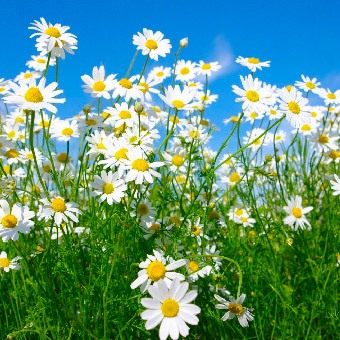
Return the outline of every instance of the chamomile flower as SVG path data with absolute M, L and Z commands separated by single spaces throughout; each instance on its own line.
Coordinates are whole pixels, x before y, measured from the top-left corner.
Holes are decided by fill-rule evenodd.
M 31 78 L 33 78 L 37 79 L 41 77 L 41 74 L 37 72 L 29 71 L 24 71 L 26 72 L 22 72 L 13 80 L 16 82 L 20 82 L 20 81 L 28 84 L 29 83 Z
M 99 196 L 99 201 L 102 202 L 106 200 L 109 205 L 112 205 L 114 201 L 114 203 L 119 203 L 124 196 L 124 193 L 127 188 L 127 186 L 124 181 L 120 176 L 118 172 L 113 173 L 112 171 L 107 172 L 104 170 L 101 171 L 101 176 L 95 175 L 94 180 L 91 184 L 92 188 L 94 189 L 91 195 L 95 197 Z
M 152 100 L 152 98 L 151 93 L 155 94 L 159 94 L 160 92 L 155 86 L 159 84 L 161 82 L 158 80 L 156 80 L 152 78 L 153 77 L 149 75 L 146 79 L 144 76 L 140 77 L 138 85 L 139 89 L 142 93 L 142 101 L 147 100 L 145 101 L 151 102 Z
M 295 86 L 300 89 L 306 92 L 310 92 L 309 91 L 316 93 L 317 91 L 317 87 L 322 83 L 318 82 L 317 83 L 317 78 L 312 78 L 312 79 L 306 76 L 302 75 L 301 74 L 302 81 L 296 81 Z
M 92 94 L 91 96 L 96 98 L 103 97 L 106 99 L 110 99 L 110 95 L 109 91 L 113 90 L 117 81 L 114 79 L 116 75 L 109 75 L 105 78 L 105 70 L 104 66 L 94 67 L 92 73 L 92 78 L 86 74 L 80 77 L 86 85 L 82 85 L 84 92 Z
M 26 164 L 30 162 L 33 162 L 34 158 L 32 151 L 27 148 L 24 148 L 19 151 L 20 161 L 24 164 Z M 36 148 L 34 148 L 36 158 L 38 165 L 41 165 L 43 160 L 43 156 L 41 152 Z
M 329 89 L 318 88 L 318 89 L 314 91 L 323 99 L 326 105 L 330 105 L 332 104 L 339 105 L 340 103 L 340 90 L 337 90 L 333 92 Z
M 6 200 L 0 200 L 0 236 L 3 242 L 7 242 L 10 240 L 16 241 L 19 237 L 19 233 L 30 234 L 30 229 L 34 226 L 34 222 L 31 219 L 35 216 L 34 212 L 29 210 L 29 208 L 18 203 L 16 203 L 11 208 Z
M 229 311 L 222 316 L 222 320 L 224 321 L 232 319 L 237 316 L 239 323 L 242 327 L 248 327 L 248 321 L 254 321 L 254 315 L 250 312 L 253 310 L 242 306 L 242 305 L 246 297 L 245 293 L 240 296 L 237 300 L 232 296 L 229 297 L 229 302 L 215 293 L 214 298 L 220 303 L 216 305 L 216 309 L 226 309 Z
M 311 146 L 315 149 L 320 152 L 326 152 L 332 150 L 336 150 L 338 147 L 338 141 L 340 137 L 334 135 L 330 132 L 323 129 L 323 130 L 316 131 L 318 132 L 312 134 L 310 140 Z
M 184 337 L 189 336 L 189 328 L 186 324 L 197 325 L 199 321 L 196 315 L 200 313 L 201 309 L 197 306 L 191 303 L 197 296 L 197 291 L 192 290 L 188 292 L 189 285 L 186 281 L 182 283 L 177 279 L 172 282 L 169 288 L 164 281 L 160 280 L 157 285 L 151 286 L 148 291 L 152 298 L 141 298 L 141 304 L 147 309 L 141 314 L 141 318 L 147 321 L 145 327 L 147 330 L 155 328 L 155 327 L 160 324 L 159 335 L 160 340 L 166 340 L 169 336 L 173 339 L 178 339 L 180 335 Z
M 42 109 L 46 109 L 52 113 L 56 113 L 57 109 L 53 104 L 60 103 L 64 103 L 66 99 L 56 98 L 55 97 L 64 92 L 61 90 L 57 90 L 58 84 L 54 82 L 45 87 L 46 82 L 46 78 L 42 77 L 37 86 L 35 78 L 31 78 L 29 84 L 27 84 L 20 82 L 18 86 L 15 82 L 10 82 L 10 86 L 14 92 L 8 92 L 4 98 L 5 103 L 10 104 L 14 104 L 18 105 L 20 109 L 25 110 L 33 110 L 38 111 Z
M 98 155 L 99 154 L 103 154 L 107 151 L 107 146 L 106 146 L 109 142 L 109 138 L 106 134 L 104 130 L 94 130 L 94 131 L 91 135 L 86 137 L 85 139 L 86 139 L 89 145 L 89 150 L 86 154 L 91 155 L 94 157 Z
M 33 33 L 30 38 L 38 36 L 36 46 L 38 51 L 43 55 L 44 55 L 50 52 L 52 57 L 58 56 L 63 59 L 65 58 L 65 54 L 64 50 L 71 54 L 74 54 L 74 49 L 77 49 L 77 42 L 75 34 L 67 33 L 70 27 L 66 26 L 62 26 L 59 24 L 52 25 L 51 23 L 47 23 L 44 18 L 40 18 L 41 22 L 35 20 L 30 29 L 37 31 L 37 33 Z
M 248 68 L 251 72 L 255 72 L 257 70 L 262 70 L 262 67 L 270 67 L 270 61 L 261 62 L 258 58 L 253 57 L 245 58 L 240 56 L 236 59 L 236 63 L 238 63 Z
M 246 131 L 247 136 L 243 137 L 243 144 L 247 144 L 252 143 L 249 147 L 254 151 L 258 150 L 260 147 L 268 145 L 270 142 L 272 134 L 268 132 L 265 135 L 264 132 L 266 131 L 260 128 L 255 128 L 250 131 Z
M 176 64 L 174 72 L 176 76 L 176 80 L 184 82 L 187 82 L 195 78 L 197 72 L 197 68 L 196 63 L 190 61 L 180 60 Z
M 136 148 L 128 151 L 126 154 L 128 158 L 125 162 L 125 169 L 128 171 L 126 177 L 127 182 L 133 181 L 137 184 L 141 184 L 145 181 L 149 183 L 153 183 L 153 177 L 161 177 L 160 173 L 156 172 L 154 169 L 158 167 L 165 165 L 163 162 L 149 162 L 146 158 L 144 153 L 141 148 Z
M 330 182 L 332 186 L 333 187 L 331 187 L 334 192 L 333 193 L 334 196 L 340 195 L 340 179 L 335 173 L 334 175 L 334 181 L 332 180 L 330 180 Z
M 72 202 L 67 202 L 61 197 L 56 197 L 49 200 L 46 198 L 39 200 L 44 204 L 40 209 L 39 215 L 40 219 L 48 220 L 53 219 L 55 223 L 59 226 L 64 222 L 66 223 L 70 220 L 77 223 L 78 219 L 77 215 L 81 213 L 79 209 L 77 204 Z
M 11 261 L 8 257 L 6 252 L 4 251 L 2 251 L 0 255 L 0 273 L 2 269 L 4 272 L 8 272 L 11 270 L 18 270 L 21 268 L 19 263 L 18 262 L 17 264 L 18 260 L 22 259 L 22 257 L 18 256 L 14 258 Z
M 185 164 L 186 162 L 187 164 L 186 159 L 184 153 L 184 149 L 182 152 L 182 150 L 178 152 L 175 152 L 172 154 L 164 152 L 162 154 L 166 163 L 169 167 L 169 170 L 173 172 L 180 172 L 184 173 L 185 172 L 187 168 Z
M 128 101 L 131 99 L 135 99 L 134 100 L 143 98 L 143 94 L 135 81 L 139 78 L 136 75 L 129 78 L 122 78 L 116 82 L 112 95 L 113 98 L 120 96 L 120 97 L 124 97 L 125 100 Z
M 48 57 L 42 55 L 39 55 L 35 56 L 31 56 L 31 61 L 30 59 L 27 63 L 26 61 L 26 66 L 33 69 L 38 72 L 42 72 L 45 71 L 47 65 Z M 49 62 L 49 66 L 54 66 L 55 64 L 56 63 L 54 58 L 50 58 Z
M 6 95 L 5 94 L 10 90 L 10 86 L 8 81 L 6 80 L 5 82 L 4 78 L 0 78 L 0 96 Z
M 163 252 L 155 250 L 153 250 L 153 255 L 147 255 L 147 259 L 139 264 L 139 268 L 143 269 L 138 272 L 138 277 L 130 286 L 132 290 L 140 286 L 141 293 L 144 293 L 148 289 L 152 282 L 156 282 L 160 280 L 164 280 L 165 284 L 170 287 L 172 281 L 177 277 L 180 281 L 185 279 L 184 275 L 172 271 L 179 268 L 186 264 L 186 260 L 181 260 L 175 261 L 171 258 L 166 258 Z
M 169 39 L 163 39 L 164 35 L 160 31 L 154 32 L 143 27 L 143 33 L 138 32 L 137 35 L 133 35 L 133 44 L 137 46 L 137 50 L 141 50 L 143 55 L 149 55 L 150 59 L 158 60 L 158 56 L 165 57 L 170 52 L 171 46 Z
M 59 141 L 69 141 L 71 137 L 76 138 L 78 138 L 80 134 L 79 135 L 79 130 L 78 123 L 76 120 L 72 120 L 72 121 L 56 119 L 51 126 L 50 130 L 51 138 L 55 138 Z
M 125 124 L 125 126 L 132 127 L 137 124 L 138 126 L 138 116 L 133 107 L 128 107 L 128 103 L 124 102 L 120 104 L 116 103 L 114 107 L 110 107 L 105 110 L 110 114 L 110 118 L 107 119 L 106 122 L 117 128 Z
M 184 87 L 183 92 L 178 85 L 175 85 L 175 87 L 170 86 L 169 85 L 167 89 L 165 89 L 165 93 L 164 95 L 160 94 L 159 95 L 162 100 L 168 105 L 173 108 L 177 110 L 186 110 L 190 108 L 190 104 L 194 98 L 197 92 L 188 87 Z
M 311 115 L 309 111 L 307 106 L 309 101 L 301 95 L 303 94 L 294 87 L 289 89 L 285 88 L 279 91 L 279 96 L 280 110 L 287 115 L 286 117 L 293 127 L 298 128 L 306 124 L 310 123 L 311 119 Z
M 234 92 L 241 97 L 235 99 L 236 102 L 243 102 L 242 107 L 243 111 L 254 111 L 259 114 L 264 113 L 268 111 L 268 106 L 272 103 L 271 99 L 272 93 L 270 92 L 268 87 L 262 87 L 262 81 L 249 75 L 250 76 L 244 77 L 240 77 L 243 87 L 243 89 L 235 85 L 232 86 Z
M 164 81 L 167 78 L 171 76 L 171 68 L 169 67 L 158 66 L 156 67 L 155 67 L 149 72 L 148 77 L 150 77 L 155 80 L 160 82 L 160 83 Z
M 202 60 L 200 60 L 198 65 L 197 66 L 197 74 L 205 75 L 207 76 L 211 76 L 212 72 L 214 72 L 218 71 L 221 67 L 221 65 L 217 62 L 213 62 L 207 63 Z
M 297 195 L 296 196 L 291 198 L 292 199 L 287 199 L 287 206 L 283 207 L 284 211 L 288 214 L 288 216 L 284 218 L 284 224 L 285 224 L 289 225 L 292 229 L 296 231 L 298 228 L 305 229 L 307 225 L 307 229 L 311 229 L 310 222 L 306 219 L 305 214 L 306 214 L 312 210 L 313 210 L 313 207 L 309 207 L 303 208 L 302 205 L 302 197 Z

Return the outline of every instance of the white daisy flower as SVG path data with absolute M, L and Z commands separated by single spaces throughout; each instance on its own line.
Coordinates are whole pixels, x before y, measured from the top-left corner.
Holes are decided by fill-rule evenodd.
M 48 59 L 46 56 L 40 55 L 36 55 L 38 56 L 31 56 L 31 61 L 30 59 L 27 63 L 26 61 L 26 66 L 35 70 L 36 71 L 41 72 L 45 71 L 47 64 Z M 49 65 L 50 66 L 54 66 L 56 62 L 55 63 L 55 58 L 50 58 Z
M 53 125 L 52 123 L 50 129 L 51 138 L 55 138 L 59 141 L 69 141 L 71 137 L 76 138 L 80 136 L 78 124 L 79 123 L 75 120 L 70 121 L 57 119 L 53 121 Z
M 117 172 L 114 173 L 110 170 L 107 174 L 105 170 L 101 170 L 101 176 L 95 175 L 94 180 L 91 185 L 94 190 L 91 195 L 95 197 L 99 196 L 99 201 L 102 202 L 106 200 L 109 205 L 114 204 L 112 202 L 119 203 L 124 196 L 125 190 L 126 192 L 127 186 L 124 181 L 120 178 L 120 174 Z
M 33 110 L 38 111 L 42 109 L 46 109 L 53 113 L 57 113 L 57 108 L 52 104 L 60 103 L 64 103 L 65 99 L 55 97 L 64 92 L 61 90 L 57 90 L 58 83 L 54 82 L 45 87 L 46 82 L 46 78 L 42 77 L 37 86 L 35 78 L 31 78 L 29 84 L 27 84 L 20 82 L 18 86 L 15 82 L 10 82 L 11 89 L 15 92 L 8 92 L 4 98 L 5 103 L 10 104 L 15 104 L 19 106 L 23 110 Z
M 171 69 L 170 67 L 156 66 L 158 67 L 154 67 L 150 72 L 149 71 L 148 78 L 150 77 L 155 80 L 160 82 L 160 83 L 164 81 L 167 78 L 171 76 Z
M 179 268 L 186 264 L 186 260 L 180 260 L 174 261 L 170 258 L 165 258 L 163 252 L 155 250 L 153 250 L 153 255 L 147 255 L 147 259 L 139 264 L 139 268 L 143 269 L 138 272 L 138 277 L 130 286 L 132 290 L 140 286 L 140 289 L 143 294 L 148 289 L 152 282 L 156 282 L 162 279 L 169 288 L 172 281 L 177 277 L 180 281 L 185 279 L 184 275 L 172 271 Z
M 317 88 L 315 91 L 315 93 L 319 95 L 324 101 L 326 105 L 330 105 L 332 104 L 339 105 L 340 103 L 340 90 L 335 90 L 337 91 L 333 92 L 329 89 Z
M 301 77 L 303 81 L 296 81 L 295 84 L 296 87 L 306 92 L 310 92 L 309 91 L 316 93 L 317 91 L 317 87 L 322 83 L 318 82 L 317 83 L 317 78 L 312 78 L 312 79 L 306 76 L 302 75 L 301 76 Z
M 77 49 L 77 43 L 76 36 L 70 33 L 66 33 L 70 27 L 66 26 L 62 26 L 59 24 L 52 25 L 51 23 L 47 23 L 44 18 L 40 18 L 41 22 L 35 20 L 30 29 L 38 31 L 37 33 L 33 33 L 30 37 L 38 36 L 36 46 L 38 51 L 43 55 L 44 55 L 50 52 L 52 57 L 58 56 L 63 59 L 65 58 L 65 54 L 64 50 L 71 54 L 74 54 L 74 49 Z
M 306 229 L 305 224 L 307 227 L 307 229 L 311 229 L 309 221 L 306 219 L 305 214 L 306 214 L 312 210 L 313 210 L 313 207 L 309 207 L 303 208 L 302 205 L 302 197 L 297 195 L 291 199 L 287 199 L 287 206 L 283 207 L 284 211 L 290 216 L 285 217 L 284 220 L 284 224 L 285 224 L 289 225 L 292 229 L 296 231 L 298 228 L 305 229 Z
M 2 96 L 6 94 L 10 89 L 9 81 L 5 81 L 4 78 L 0 78 L 0 96 Z
M 257 70 L 262 70 L 262 67 L 270 67 L 270 61 L 261 62 L 258 58 L 253 57 L 245 58 L 240 56 L 236 59 L 236 63 L 238 63 L 248 68 L 251 72 L 255 72 Z
M 11 208 L 6 200 L 0 200 L 0 236 L 3 242 L 7 242 L 10 240 L 16 241 L 19 236 L 19 232 L 26 234 L 30 234 L 30 228 L 34 227 L 34 222 L 30 220 L 35 216 L 34 212 L 29 210 L 29 208 L 18 203 L 14 204 Z
M 175 66 L 175 68 L 174 72 L 176 76 L 176 80 L 184 82 L 187 82 L 195 78 L 195 77 L 197 73 L 197 64 L 191 61 L 179 60 Z
M 19 153 L 20 161 L 24 164 L 26 164 L 30 162 L 33 162 L 34 159 L 33 154 L 31 150 L 27 148 L 24 148 L 19 151 Z M 43 160 L 43 156 L 41 152 L 36 148 L 34 148 L 36 158 L 38 165 L 41 165 Z
M 164 95 L 160 94 L 159 95 L 162 100 L 168 105 L 173 108 L 177 110 L 186 110 L 190 108 L 189 104 L 190 104 L 195 97 L 196 93 L 196 91 L 188 87 L 184 87 L 182 92 L 178 85 L 175 85 L 175 87 L 170 86 L 169 85 L 167 89 L 165 89 L 165 93 Z
M 82 85 L 85 93 L 90 93 L 92 97 L 103 97 L 106 99 L 110 99 L 111 97 L 109 93 L 115 87 L 116 82 L 118 81 L 114 79 L 116 75 L 109 75 L 105 78 L 105 70 L 104 66 L 94 67 L 92 73 L 92 78 L 86 74 L 80 77 L 86 85 Z
M 139 78 L 135 75 L 129 78 L 122 78 L 118 81 L 116 83 L 114 87 L 114 90 L 112 94 L 112 98 L 115 98 L 119 96 L 124 98 L 127 102 L 131 99 L 142 99 L 143 95 L 138 86 L 137 83 L 133 83 Z
M 138 116 L 133 107 L 129 107 L 127 102 L 123 102 L 120 104 L 116 104 L 114 105 L 116 106 L 107 108 L 106 111 L 110 114 L 110 118 L 107 119 L 106 122 L 117 128 L 125 124 L 125 126 L 132 127 L 135 125 L 138 125 Z
M 159 335 L 160 340 L 166 340 L 169 336 L 173 339 L 178 339 L 181 334 L 184 338 L 189 335 L 189 328 L 186 324 L 197 325 L 199 321 L 196 315 L 200 313 L 201 309 L 197 306 L 191 303 L 197 296 L 197 291 L 192 290 L 188 292 L 189 285 L 186 281 L 182 283 L 177 279 L 172 282 L 171 287 L 167 287 L 166 283 L 162 280 L 159 281 L 157 285 L 149 287 L 149 293 L 152 298 L 141 298 L 141 304 L 147 309 L 141 314 L 141 318 L 147 321 L 145 327 L 147 330 L 155 328 L 155 327 L 160 324 Z
M 253 310 L 242 306 L 246 296 L 245 294 L 241 294 L 241 296 L 237 299 L 231 296 L 230 296 L 228 301 L 216 294 L 214 296 L 216 300 L 221 303 L 216 305 L 216 308 L 221 309 L 228 309 L 228 312 L 223 315 L 221 319 L 224 321 L 232 319 L 237 316 L 239 322 L 242 327 L 248 327 L 248 321 L 254 321 L 254 315 L 250 312 Z
M 62 222 L 66 223 L 70 220 L 77 223 L 78 219 L 77 215 L 81 213 L 79 209 L 77 204 L 72 202 L 65 202 L 64 198 L 58 197 L 54 197 L 50 201 L 46 198 L 39 200 L 44 204 L 40 208 L 39 215 L 40 219 L 48 220 L 53 219 L 57 226 L 60 226 Z
M 202 60 L 200 60 L 198 65 L 197 68 L 197 74 L 211 76 L 212 72 L 214 72 L 218 71 L 221 67 L 221 65 L 217 62 L 213 62 L 207 63 Z
M 320 152 L 327 152 L 331 150 L 335 150 L 338 149 L 338 141 L 340 137 L 334 135 L 330 132 L 323 129 L 316 132 L 312 134 L 310 140 L 311 146 L 315 149 Z
M 137 46 L 137 50 L 142 50 L 142 55 L 149 55 L 150 59 L 158 60 L 158 56 L 165 57 L 167 53 L 170 53 L 171 45 L 169 39 L 163 39 L 164 35 L 160 31 L 154 32 L 143 27 L 143 34 L 139 32 L 135 35 L 133 35 L 133 44 Z
M 333 195 L 335 196 L 340 195 L 340 179 L 335 173 L 334 176 L 334 181 L 332 180 L 330 180 L 331 186 L 332 184 L 332 190 L 334 190 Z
M 13 270 L 18 270 L 21 268 L 19 263 L 16 262 L 21 259 L 23 258 L 19 256 L 18 256 L 14 258 L 11 260 L 8 259 L 7 254 L 5 251 L 2 251 L 0 255 L 0 273 L 2 269 L 3 270 L 6 272 L 8 272 L 12 269 Z
M 27 70 L 28 71 L 22 72 L 13 80 L 16 82 L 20 82 L 20 81 L 28 84 L 29 83 L 31 78 L 39 79 L 42 75 L 41 73 L 31 71 Z

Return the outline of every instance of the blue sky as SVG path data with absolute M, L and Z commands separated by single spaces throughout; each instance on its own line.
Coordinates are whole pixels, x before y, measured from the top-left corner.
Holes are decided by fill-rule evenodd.
M 92 1 L 88 0 L 76 1 L 57 0 L 53 1 L 19 0 L 2 2 L 0 17 L 2 32 L 2 47 L 0 55 L 0 78 L 13 78 L 20 72 L 26 70 L 25 63 L 35 52 L 35 41 L 28 38 L 31 33 L 27 28 L 33 20 L 44 17 L 48 22 L 71 26 L 70 32 L 78 37 L 78 49 L 74 55 L 67 55 L 65 60 L 60 62 L 60 87 L 64 92 L 67 101 L 59 110 L 61 117 L 69 117 L 77 113 L 90 99 L 81 89 L 82 82 L 79 76 L 91 73 L 93 66 L 104 65 L 108 73 L 117 73 L 119 77 L 124 74 L 135 51 L 135 47 L 132 43 L 132 36 L 145 27 L 155 31 L 160 30 L 173 44 L 172 54 L 149 65 L 154 66 L 164 64 L 171 65 L 180 39 L 189 36 L 189 46 L 181 53 L 181 58 L 196 61 L 218 61 L 223 64 L 222 73 L 211 82 L 211 91 L 220 97 L 219 102 L 211 107 L 207 114 L 212 121 L 220 126 L 223 135 L 222 120 L 233 114 L 237 114 L 240 106 L 233 101 L 235 97 L 231 90 L 231 84 L 239 84 L 239 75 L 245 75 L 246 71 L 234 63 L 236 56 L 257 57 L 261 60 L 271 60 L 272 66 L 259 74 L 261 80 L 280 86 L 292 83 L 303 74 L 318 78 L 324 87 L 329 87 L 334 90 L 340 87 L 340 53 L 338 16 L 340 12 L 340 1 L 300 0 L 278 1 L 274 0 L 242 1 L 200 1 L 152 1 L 148 0 L 140 1 Z M 139 73 L 144 60 L 141 54 L 132 73 Z

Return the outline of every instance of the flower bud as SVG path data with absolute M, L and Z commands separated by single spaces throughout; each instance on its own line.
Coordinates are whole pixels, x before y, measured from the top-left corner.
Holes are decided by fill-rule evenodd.
M 186 37 L 180 40 L 180 47 L 185 48 L 188 44 L 188 37 Z
M 134 104 L 134 109 L 136 113 L 141 114 L 143 112 L 144 108 L 142 103 L 141 102 L 137 102 L 137 100 Z

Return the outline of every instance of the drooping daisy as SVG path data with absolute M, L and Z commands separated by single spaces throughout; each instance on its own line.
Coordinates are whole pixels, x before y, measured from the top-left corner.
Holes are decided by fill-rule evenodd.
M 279 91 L 279 98 L 278 100 L 280 104 L 280 110 L 287 115 L 286 117 L 293 127 L 298 128 L 305 124 L 310 123 L 311 119 L 311 115 L 309 111 L 307 106 L 309 101 L 301 95 L 303 94 L 294 87 L 289 89 L 285 88 Z
M 317 91 L 317 87 L 322 83 L 318 82 L 317 83 L 317 78 L 312 78 L 312 79 L 306 76 L 302 75 L 301 76 L 301 77 L 303 81 L 296 81 L 295 84 L 296 87 L 306 92 L 310 92 L 309 91 L 316 93 Z
M 243 102 L 242 107 L 243 111 L 254 111 L 259 114 L 264 113 L 268 111 L 268 107 L 271 103 L 271 99 L 272 94 L 267 87 L 262 87 L 262 81 L 249 75 L 250 76 L 244 77 L 240 77 L 243 87 L 243 89 L 235 85 L 232 86 L 234 92 L 241 97 L 235 99 L 236 102 Z
M 140 286 L 141 293 L 144 293 L 148 289 L 152 282 L 156 282 L 162 279 L 169 288 L 172 281 L 177 277 L 180 281 L 185 279 L 184 275 L 172 271 L 179 268 L 186 264 L 186 260 L 179 260 L 175 261 L 171 258 L 165 257 L 162 251 L 153 250 L 153 255 L 147 255 L 147 259 L 139 264 L 139 268 L 143 269 L 138 272 L 138 277 L 130 286 L 132 290 Z
M 40 55 L 36 55 L 38 56 L 31 56 L 31 60 L 29 60 L 26 64 L 29 68 L 33 68 L 36 71 L 41 72 L 45 71 L 48 59 L 46 56 Z M 54 66 L 55 64 L 56 63 L 54 58 L 50 58 L 49 65 L 50 66 Z
M 76 138 L 78 138 L 80 134 L 79 133 L 78 122 L 75 120 L 70 121 L 66 120 L 57 119 L 52 122 L 50 130 L 51 138 L 57 138 L 57 140 L 62 141 L 69 141 L 71 137 Z
M 162 100 L 168 105 L 173 108 L 177 110 L 186 110 L 190 108 L 190 104 L 194 98 L 196 93 L 197 92 L 188 87 L 184 87 L 182 92 L 178 85 L 175 85 L 175 87 L 170 86 L 169 85 L 167 89 L 165 89 L 165 93 L 164 95 L 160 94 L 159 95 Z
M 240 296 L 237 300 L 232 296 L 229 297 L 229 302 L 215 293 L 214 298 L 220 303 L 216 305 L 216 309 L 228 309 L 228 312 L 223 315 L 221 319 L 224 321 L 232 319 L 237 316 L 239 323 L 242 327 L 248 327 L 248 321 L 254 321 L 254 315 L 250 312 L 253 310 L 242 306 L 242 305 L 246 297 L 245 293 Z
M 15 164 L 19 162 L 20 160 L 20 155 L 17 149 L 13 148 L 10 148 L 9 150 L 8 148 L 4 154 L 5 159 L 6 158 L 9 165 Z
M 261 62 L 258 58 L 253 57 L 245 58 L 240 56 L 236 59 L 236 63 L 238 63 L 248 68 L 251 72 L 255 72 L 257 70 L 262 70 L 262 67 L 270 67 L 270 61 Z
M 114 204 L 112 202 L 119 203 L 124 196 L 124 193 L 127 188 L 127 186 L 124 181 L 120 176 L 118 172 L 113 173 L 112 171 L 107 172 L 104 170 L 101 171 L 101 176 L 95 175 L 94 180 L 91 185 L 94 190 L 91 195 L 95 197 L 99 196 L 99 201 L 102 202 L 106 200 L 109 205 Z
M 137 50 L 142 50 L 142 55 L 149 55 L 150 59 L 158 60 L 158 56 L 165 57 L 167 53 L 170 53 L 171 45 L 169 39 L 163 39 L 164 35 L 160 31 L 154 32 L 143 27 L 143 34 L 139 32 L 135 35 L 133 35 L 133 44 L 137 46 Z
M 288 216 L 284 218 L 284 223 L 290 226 L 295 232 L 298 228 L 305 229 L 307 225 L 307 229 L 311 229 L 309 221 L 306 219 L 305 214 L 306 214 L 312 210 L 313 210 L 313 207 L 309 207 L 303 208 L 302 205 L 302 197 L 297 195 L 296 196 L 291 198 L 292 199 L 287 199 L 287 206 L 283 207 L 284 211 L 290 216 Z
M 207 63 L 202 60 L 200 60 L 197 69 L 197 74 L 208 75 L 206 76 L 211 76 L 212 72 L 214 72 L 218 71 L 221 67 L 221 65 L 217 62 L 213 62 Z
M 117 81 L 114 79 L 116 75 L 109 75 L 105 78 L 105 70 L 104 66 L 94 67 L 92 73 L 92 78 L 86 74 L 80 77 L 86 85 L 82 85 L 85 93 L 90 93 L 92 97 L 103 97 L 107 99 L 110 99 L 109 91 L 113 90 Z
M 54 221 L 59 227 L 62 222 L 68 223 L 69 219 L 77 223 L 78 219 L 77 215 L 81 213 L 79 209 L 77 204 L 72 202 L 67 202 L 61 197 L 56 197 L 49 200 L 46 198 L 39 200 L 43 203 L 43 207 L 40 206 L 39 217 L 46 220 L 54 219 Z
M 31 27 L 28 28 L 38 32 L 32 34 L 30 38 L 38 36 L 36 46 L 38 51 L 43 55 L 44 55 L 50 52 L 53 57 L 57 56 L 63 59 L 65 58 L 65 49 L 69 54 L 74 54 L 74 49 L 77 49 L 77 42 L 75 34 L 67 33 L 70 27 L 66 26 L 62 26 L 59 24 L 52 25 L 51 23 L 47 23 L 44 18 L 40 18 L 41 22 L 35 20 Z
M 147 330 L 155 328 L 155 327 L 160 324 L 159 335 L 160 340 L 166 340 L 169 336 L 173 339 L 178 339 L 180 335 L 184 337 L 189 336 L 189 328 L 186 324 L 197 325 L 199 321 L 196 315 L 200 313 L 201 309 L 197 306 L 191 303 L 197 296 L 197 291 L 192 290 L 188 292 L 189 285 L 186 281 L 182 283 L 177 279 L 172 282 L 171 287 L 167 287 L 166 283 L 162 280 L 159 281 L 157 285 L 149 287 L 149 291 L 148 291 L 152 298 L 141 298 L 141 304 L 147 309 L 141 314 L 141 318 L 147 321 L 145 327 Z
M 60 103 L 64 103 L 66 99 L 60 98 L 54 98 L 59 94 L 63 93 L 63 90 L 57 90 L 58 83 L 54 82 L 45 87 L 46 82 L 46 78 L 42 77 L 37 86 L 34 78 L 29 79 L 31 83 L 27 84 L 20 82 L 19 86 L 13 82 L 10 82 L 11 89 L 15 92 L 8 92 L 4 98 L 5 103 L 10 104 L 15 104 L 19 106 L 23 110 L 33 110 L 38 111 L 42 109 L 46 109 L 53 113 L 57 113 L 57 108 L 52 104 Z
M 34 223 L 31 219 L 35 216 L 34 212 L 29 210 L 29 208 L 18 203 L 16 203 L 11 208 L 6 200 L 0 200 L 0 236 L 3 242 L 8 242 L 11 238 L 11 240 L 16 241 L 19 236 L 19 232 L 26 234 L 29 234 L 30 230 L 34 225 Z
M 161 177 L 160 173 L 159 173 L 153 169 L 164 165 L 164 162 L 149 162 L 146 158 L 144 153 L 141 148 L 136 148 L 128 151 L 126 154 L 128 158 L 125 162 L 125 169 L 128 171 L 126 177 L 127 182 L 133 181 L 137 184 L 141 184 L 145 181 L 149 183 L 153 183 L 153 177 Z
M 335 173 L 334 175 L 334 181 L 332 180 L 330 180 L 330 182 L 332 186 L 331 189 L 335 191 L 332 194 L 335 196 L 340 195 L 340 179 Z
M 6 272 L 8 272 L 12 269 L 13 270 L 18 270 L 21 268 L 19 263 L 16 262 L 21 259 L 23 258 L 19 256 L 18 256 L 9 261 L 9 259 L 6 252 L 4 251 L 2 251 L 0 255 L 0 273 L 2 269 L 3 270 Z

